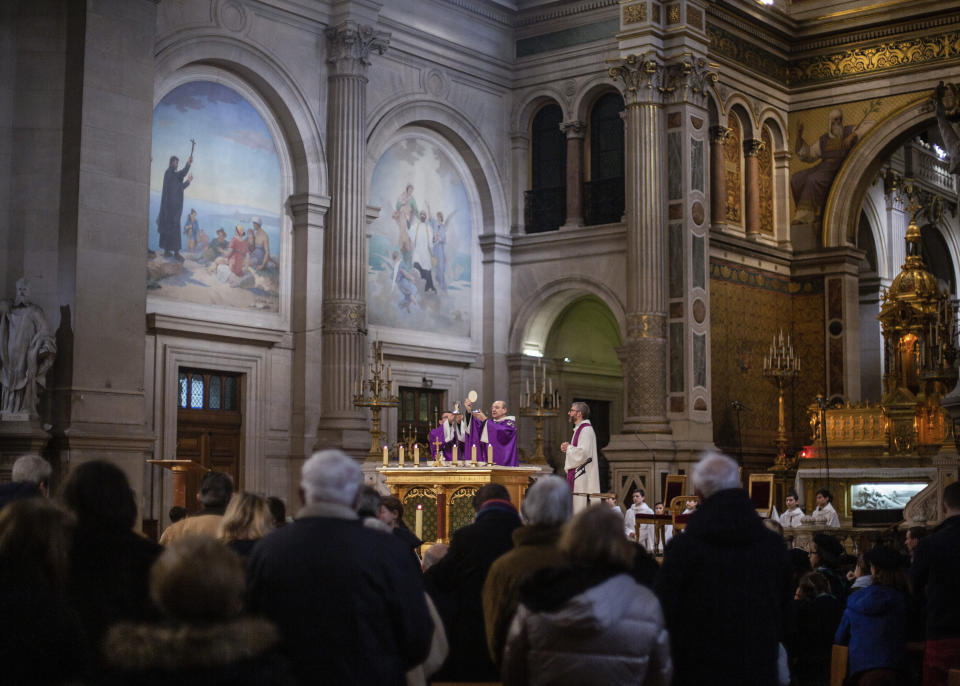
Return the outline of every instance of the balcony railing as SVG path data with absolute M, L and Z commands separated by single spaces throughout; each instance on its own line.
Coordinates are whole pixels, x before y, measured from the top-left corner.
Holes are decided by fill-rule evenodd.
M 620 177 L 589 182 L 584 184 L 584 225 L 593 225 L 617 223 L 622 220 L 625 204 L 624 179 Z
M 529 190 L 524 193 L 524 221 L 526 233 L 537 233 L 556 230 L 566 221 L 566 195 L 564 186 L 544 189 Z

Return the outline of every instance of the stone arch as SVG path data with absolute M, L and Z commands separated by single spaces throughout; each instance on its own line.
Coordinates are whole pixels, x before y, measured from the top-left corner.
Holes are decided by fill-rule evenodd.
M 441 102 L 424 101 L 417 97 L 388 103 L 373 113 L 369 120 L 365 177 L 367 184 L 371 180 L 375 165 L 390 143 L 393 136 L 405 126 L 419 126 L 435 131 L 451 144 L 465 162 L 477 191 L 481 209 L 482 233 L 509 233 L 510 228 L 506 201 L 500 172 L 490 149 L 477 128 L 453 107 Z
M 937 236 L 946 248 L 946 252 L 945 259 L 950 262 L 949 266 L 953 276 L 952 291 L 951 295 L 955 298 L 957 295 L 958 285 L 960 285 L 960 271 L 958 271 L 958 255 L 960 255 L 960 240 L 955 231 L 952 230 L 946 221 L 946 216 L 935 224 L 929 224 L 924 227 L 927 230 L 935 230 Z M 928 261 L 928 270 L 931 267 L 929 259 Z
M 289 157 L 293 176 L 291 187 L 292 193 L 311 193 L 325 195 L 327 191 L 326 159 L 320 127 L 309 99 L 297 83 L 269 53 L 250 41 L 217 34 L 176 33 L 176 39 L 161 43 L 156 54 L 155 73 L 155 93 L 162 93 L 180 70 L 190 66 L 210 65 L 232 73 L 258 93 L 270 108 L 280 128 Z
M 597 79 L 589 81 L 583 89 L 576 96 L 571 107 L 571 111 L 575 119 L 586 122 L 589 118 L 590 112 L 594 104 L 598 98 L 609 93 L 615 93 L 620 94 L 622 99 L 622 93 L 610 79 L 604 73 L 604 80 Z
M 849 234 L 857 225 L 863 197 L 874 180 L 879 169 L 895 147 L 901 143 L 904 139 L 930 125 L 934 116 L 933 103 L 929 95 L 925 94 L 895 111 L 869 130 L 843 163 L 833 182 L 824 210 L 821 240 L 824 247 L 835 247 L 851 243 Z
M 773 140 L 776 153 L 788 149 L 787 126 L 780 112 L 772 108 L 766 108 L 760 115 L 760 128 L 767 126 L 771 133 Z
M 533 118 L 538 110 L 548 104 L 555 104 L 561 107 L 565 121 L 570 119 L 571 108 L 563 106 L 566 100 L 561 92 L 550 87 L 545 88 L 539 88 L 529 93 L 515 105 L 511 114 L 511 133 L 529 135 Z
M 885 223 L 883 216 L 886 209 L 878 203 L 883 202 L 882 185 L 874 184 L 868 192 L 866 192 L 862 202 L 861 211 L 867 220 L 876 253 L 878 275 L 885 279 L 893 279 L 899 266 L 890 264 L 892 259 L 887 232 L 883 230 Z
M 569 305 L 585 296 L 593 296 L 600 299 L 605 304 L 616 319 L 620 331 L 621 341 L 626 339 L 626 319 L 625 308 L 618 295 L 604 284 L 585 277 L 569 276 L 555 279 L 543 285 L 527 298 L 515 316 L 509 336 L 509 353 L 523 353 L 525 349 L 535 349 L 541 353 L 545 350 L 552 327 L 557 318 Z
M 728 114 L 734 114 L 739 118 L 743 133 L 744 140 L 755 138 L 759 135 L 759 123 L 749 102 L 741 94 L 734 94 L 727 100 L 725 109 Z

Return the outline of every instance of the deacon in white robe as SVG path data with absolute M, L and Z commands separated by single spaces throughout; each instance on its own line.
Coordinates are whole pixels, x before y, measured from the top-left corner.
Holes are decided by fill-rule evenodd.
M 582 402 L 573 402 L 567 416 L 574 425 L 574 432 L 571 441 L 561 443 L 561 450 L 565 455 L 564 469 L 567 475 L 567 480 L 573 493 L 581 493 L 600 494 L 598 454 L 596 436 L 593 428 L 589 421 L 589 406 Z M 583 496 L 574 496 L 573 507 L 575 513 L 587 507 L 587 498 Z

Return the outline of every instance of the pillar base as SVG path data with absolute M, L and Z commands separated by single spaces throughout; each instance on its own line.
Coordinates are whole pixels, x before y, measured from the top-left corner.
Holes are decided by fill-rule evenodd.
M 13 421 L 7 420 L 0 421 L 0 469 L 9 470 L 18 457 L 27 454 L 43 455 L 45 449 L 51 438 L 50 434 L 43 428 L 37 418 Z
M 322 418 L 319 423 L 313 448 L 314 451 L 329 449 L 339 449 L 361 462 L 366 460 L 370 449 L 371 439 L 369 428 L 366 421 L 354 419 L 336 418 Z

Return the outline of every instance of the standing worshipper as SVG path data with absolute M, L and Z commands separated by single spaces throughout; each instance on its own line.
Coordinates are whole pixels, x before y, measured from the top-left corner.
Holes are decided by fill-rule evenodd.
M 710 684 L 714 686 L 770 686 L 778 683 L 778 661 L 793 592 L 791 566 L 782 538 L 765 528 L 740 481 L 738 463 L 723 455 L 707 452 L 695 466 L 691 477 L 694 490 L 703 503 L 688 519 L 684 533 L 671 541 L 656 580 L 655 590 L 661 602 L 670 634 L 675 668 L 675 686 Z
M 448 553 L 425 573 L 426 586 L 440 611 L 448 631 L 450 654 L 436 680 L 441 681 L 497 681 L 499 674 L 490 657 L 486 642 L 482 592 L 489 571 L 494 562 L 513 547 L 512 533 L 522 524 L 505 488 L 502 484 L 490 483 L 482 486 L 475 495 L 472 503 L 476 514 L 474 522 L 453 532 Z
M 306 505 L 300 510 L 294 522 L 261 539 L 249 556 L 247 567 L 248 609 L 275 622 L 283 639 L 281 648 L 302 685 L 317 683 L 404 686 L 406 670 L 424 662 L 430 647 L 432 626 L 425 599 L 420 570 L 414 564 L 408 550 L 398 538 L 362 524 L 355 509 L 363 477 L 356 461 L 336 449 L 317 452 L 301 467 L 301 495 Z M 483 644 L 482 630 L 477 639 Z
M 945 519 L 934 531 L 919 541 L 913 552 L 913 563 L 910 569 L 910 576 L 914 593 L 925 602 L 926 614 L 926 639 L 923 670 L 925 686 L 946 686 L 949 669 L 960 669 L 960 595 L 955 588 L 960 577 L 960 482 L 954 482 L 944 488 L 942 498 Z
M 164 252 L 165 257 L 174 257 L 178 260 L 183 260 L 180 254 L 181 244 L 181 238 L 180 229 L 183 206 L 184 190 L 189 186 L 193 179 L 192 175 L 187 176 L 192 163 L 192 154 L 183 169 L 178 171 L 179 161 L 178 156 L 171 156 L 168 168 L 165 172 L 163 181 L 160 208 L 156 221 L 159 235 L 159 246 Z
M 571 492 L 596 494 L 600 493 L 597 444 L 595 432 L 588 418 L 590 413 L 589 406 L 582 402 L 574 402 L 568 413 L 569 420 L 574 426 L 574 432 L 571 441 L 561 443 L 561 450 L 565 455 L 564 467 Z M 586 496 L 574 495 L 574 513 L 578 512 L 587 506 Z
M 465 448 L 468 453 L 463 457 L 469 460 L 472 456 L 472 446 L 477 445 L 477 461 L 487 460 L 487 445 L 492 447 L 493 464 L 504 466 L 519 466 L 515 417 L 507 414 L 508 410 L 505 401 L 497 400 L 491 404 L 491 415 L 489 419 L 483 412 L 478 410 L 469 417 L 469 426 L 466 430 L 470 435 Z M 469 413 L 472 409 L 472 401 L 465 399 L 464 404 Z

